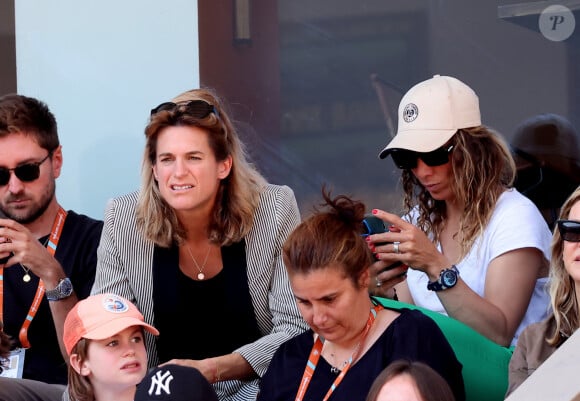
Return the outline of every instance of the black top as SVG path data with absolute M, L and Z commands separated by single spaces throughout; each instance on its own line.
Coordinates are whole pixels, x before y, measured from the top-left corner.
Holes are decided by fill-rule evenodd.
M 155 327 L 161 332 L 156 341 L 160 362 L 165 362 L 171 359 L 200 359 L 227 354 L 244 345 L 253 342 L 261 337 L 256 320 L 249 290 L 246 265 L 245 242 L 241 242 L 222 248 L 223 269 L 217 276 L 201 281 L 193 280 L 182 273 L 178 264 L 178 247 L 166 248 L 155 247 L 153 264 L 154 290 L 153 288 Z M 234 331 L 236 335 L 226 335 Z
M 390 363 L 398 359 L 420 360 L 429 365 L 441 374 L 451 386 L 457 401 L 465 401 L 465 394 L 461 364 L 457 359 L 454 352 L 438 326 L 431 318 L 417 310 L 401 309 L 400 314 L 388 327 L 372 346 L 348 371 L 331 396 L 329 401 L 364 401 L 374 379 Z M 312 329 L 283 343 L 275 354 L 261 382 L 259 395 L 256 401 L 294 401 L 314 341 Z M 321 401 L 338 375 L 331 371 L 331 366 L 322 356 L 318 362 L 311 382 L 304 397 L 304 401 Z
M 68 211 L 56 252 L 55 257 L 63 267 L 65 273 L 71 280 L 75 293 L 79 299 L 86 298 L 89 294 L 94 281 L 97 258 L 97 249 L 103 224 L 101 220 L 95 220 L 87 216 Z M 67 384 L 67 366 L 61 355 L 53 320 L 48 301 L 44 297 L 36 315 L 32 321 L 28 330 L 28 337 L 31 347 L 26 350 L 23 378 L 38 380 L 45 382 Z M 39 280 L 37 276 L 30 272 L 31 280 L 26 284 L 23 280 L 24 272 L 21 265 L 17 264 L 4 269 L 4 318 L 5 332 L 15 340 L 16 346 L 20 348 L 19 332 L 26 317 L 35 295 Z M 41 243 L 45 244 L 47 236 L 39 239 Z

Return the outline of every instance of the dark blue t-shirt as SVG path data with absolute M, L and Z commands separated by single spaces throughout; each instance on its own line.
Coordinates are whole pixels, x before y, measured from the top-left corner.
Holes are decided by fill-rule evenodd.
M 401 313 L 387 328 L 371 347 L 348 371 L 331 396 L 331 401 L 364 401 L 373 381 L 386 366 L 398 359 L 404 359 L 421 361 L 429 365 L 442 375 L 450 385 L 457 401 L 465 401 L 465 392 L 462 374 L 462 366 L 441 330 L 433 320 L 418 310 L 400 309 Z M 261 380 L 260 391 L 257 401 L 294 401 L 310 353 L 314 342 L 313 332 L 309 330 L 282 344 L 274 355 L 267 371 Z M 331 366 L 324 358 L 320 358 L 309 386 L 304 397 L 304 401 L 321 401 L 338 375 L 331 371 Z

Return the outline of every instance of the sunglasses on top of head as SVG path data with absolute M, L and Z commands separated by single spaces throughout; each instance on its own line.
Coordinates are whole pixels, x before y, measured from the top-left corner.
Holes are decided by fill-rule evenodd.
M 563 240 L 570 242 L 580 242 L 580 221 L 568 220 L 558 220 L 557 223 L 558 229 Z
M 400 169 L 413 169 L 417 167 L 418 158 L 420 159 L 427 165 L 431 167 L 441 166 L 449 162 L 449 155 L 455 145 L 445 145 L 430 152 L 417 152 L 404 149 L 393 149 L 390 154 L 396 166 Z
M 18 179 L 23 182 L 30 182 L 34 181 L 39 178 L 40 174 L 40 165 L 43 163 L 51 156 L 52 152 L 49 152 L 49 154 L 41 160 L 37 162 L 28 163 L 22 164 L 14 168 L 10 168 L 0 167 L 0 186 L 6 186 L 10 180 L 10 175 L 12 171 Z
M 202 100 L 191 100 L 191 101 L 175 103 L 173 102 L 165 102 L 152 109 L 150 115 L 152 116 L 162 111 L 172 111 L 178 108 L 182 111 L 198 119 L 202 119 L 208 117 L 212 113 L 219 117 L 218 112 L 214 105 L 212 105 Z

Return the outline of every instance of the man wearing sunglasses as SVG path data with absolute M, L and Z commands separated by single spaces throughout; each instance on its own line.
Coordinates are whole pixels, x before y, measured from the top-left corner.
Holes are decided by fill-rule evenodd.
M 55 195 L 56 180 L 61 172 L 63 157 L 54 116 L 43 102 L 26 96 L 11 94 L 0 97 L 0 318 L 4 323 L 4 332 L 14 340 L 10 370 L 0 377 L 0 400 L 60 400 L 67 381 L 67 368 L 59 342 L 66 315 L 78 300 L 89 295 L 95 277 L 96 253 L 103 222 L 60 207 Z
M 548 296 L 543 287 L 547 279 L 550 237 L 549 228 L 535 205 L 514 188 L 515 165 L 508 146 L 500 135 L 481 123 L 479 99 L 473 90 L 456 78 L 437 75 L 412 87 L 402 99 L 399 108 L 398 133 L 380 153 L 379 158 L 391 157 L 396 167 L 401 170 L 405 210 L 403 218 L 377 209 L 376 215 L 392 226 L 389 232 L 371 236 L 369 244 L 379 260 L 371 269 L 376 276 L 370 291 L 392 297 L 394 284 L 398 299 L 455 317 L 501 346 L 515 345 L 518 335 L 526 325 L 544 319 L 549 305 Z M 397 260 L 408 266 L 407 276 L 399 277 L 406 267 L 383 270 Z

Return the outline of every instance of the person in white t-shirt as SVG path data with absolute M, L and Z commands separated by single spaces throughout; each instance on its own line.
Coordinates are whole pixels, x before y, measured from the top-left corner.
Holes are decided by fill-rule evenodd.
M 551 232 L 541 214 L 533 202 L 513 188 L 515 164 L 507 143 L 496 131 L 482 124 L 478 97 L 472 89 L 454 77 L 436 75 L 431 79 L 418 83 L 405 94 L 399 106 L 398 133 L 381 152 L 379 158 L 391 156 L 396 166 L 403 171 L 401 179 L 404 193 L 404 217 L 376 209 L 372 212 L 388 224 L 390 232 L 368 236 L 368 243 L 378 260 L 371 268 L 374 279 L 369 290 L 375 294 L 391 298 L 396 294 L 400 301 L 411 303 L 451 316 L 465 323 L 493 341 L 504 346 L 514 345 L 521 330 L 529 324 L 544 319 L 549 311 L 549 298 L 545 287 L 549 266 Z M 403 266 L 385 270 L 397 261 L 403 262 Z

